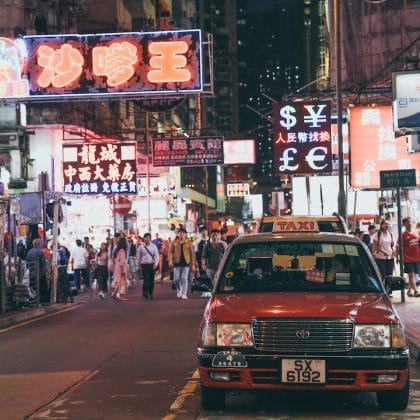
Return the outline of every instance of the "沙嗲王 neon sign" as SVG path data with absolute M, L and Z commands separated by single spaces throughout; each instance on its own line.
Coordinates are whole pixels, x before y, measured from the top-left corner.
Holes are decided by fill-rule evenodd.
M 0 98 L 34 98 L 106 95 L 138 95 L 158 93 L 184 93 L 202 91 L 202 81 L 201 30 L 186 30 L 184 31 L 82 35 L 32 36 L 24 37 L 17 42 L 4 38 L 0 38 Z M 18 80 L 21 87 L 17 87 Z

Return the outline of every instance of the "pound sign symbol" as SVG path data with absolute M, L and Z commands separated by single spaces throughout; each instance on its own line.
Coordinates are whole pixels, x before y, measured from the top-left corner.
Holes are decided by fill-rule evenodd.
M 284 164 L 279 166 L 279 171 L 286 171 L 286 170 L 290 171 L 294 171 L 298 169 L 299 165 L 299 164 L 293 165 L 295 166 L 289 165 L 289 162 L 294 160 L 294 156 L 292 156 L 297 154 L 297 149 L 295 148 L 288 148 L 284 150 L 282 158 L 279 158 L 280 162 L 283 162 Z M 290 154 L 288 153 L 291 152 Z
M 296 111 L 297 110 L 293 107 L 289 105 L 288 105 L 280 109 L 280 116 L 286 120 L 280 120 L 280 124 L 288 130 L 292 127 L 296 125 L 297 120 L 295 116 L 293 115 Z

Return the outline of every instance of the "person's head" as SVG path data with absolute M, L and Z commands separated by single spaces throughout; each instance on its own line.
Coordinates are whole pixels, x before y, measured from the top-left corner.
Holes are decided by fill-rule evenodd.
M 42 244 L 42 240 L 39 238 L 35 238 L 37 239 L 34 239 L 32 243 L 34 249 L 35 248 L 41 248 Z
M 207 238 L 208 234 L 208 231 L 206 227 L 205 226 L 201 226 L 199 230 L 199 232 L 202 238 Z
M 87 236 L 84 237 L 84 242 L 87 243 L 89 243 L 89 237 Z
M 155 236 L 156 239 L 159 239 L 159 233 L 156 233 Z
M 405 217 L 404 219 L 403 217 L 402 223 L 405 228 L 407 231 L 411 231 L 412 225 L 411 218 L 409 217 Z
M 186 238 L 187 234 L 187 232 L 185 228 L 181 227 L 178 230 L 178 237 L 180 240 L 184 240 Z
M 368 226 L 368 231 L 371 236 L 374 232 L 375 234 L 376 229 L 375 225 L 372 224 Z
M 81 247 L 82 245 L 82 241 L 80 239 L 76 239 L 76 243 L 77 247 Z
M 349 268 L 349 263 L 348 258 L 346 255 L 338 254 L 332 258 L 330 267 L 332 271 L 339 272 L 348 272 Z
M 114 243 L 118 244 L 121 237 L 122 237 L 121 233 L 118 232 L 114 234 Z
M 213 229 L 211 232 L 211 240 L 214 242 L 218 242 L 220 239 L 220 231 L 216 229 Z
M 144 243 L 147 245 L 149 245 L 151 241 L 151 234 L 149 233 L 145 233 L 143 236 Z
M 389 224 L 388 220 L 384 219 L 382 219 L 380 223 L 380 229 L 383 231 L 387 231 L 389 228 Z
M 100 245 L 100 250 L 103 251 L 107 251 L 108 244 L 106 242 L 102 242 Z
M 127 242 L 125 238 L 124 237 L 120 237 L 118 240 L 118 242 L 116 248 L 114 252 L 114 256 L 115 258 L 120 250 L 123 249 L 125 252 L 127 248 Z

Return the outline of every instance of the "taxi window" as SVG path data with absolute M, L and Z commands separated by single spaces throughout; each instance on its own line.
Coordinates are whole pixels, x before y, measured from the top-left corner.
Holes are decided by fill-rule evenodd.
M 383 289 L 375 271 L 364 249 L 357 244 L 335 243 L 312 241 L 295 241 L 289 242 L 266 242 L 239 244 L 234 245 L 226 260 L 216 288 L 217 292 L 223 293 L 292 291 L 301 292 L 314 291 L 337 292 L 359 292 L 380 293 Z

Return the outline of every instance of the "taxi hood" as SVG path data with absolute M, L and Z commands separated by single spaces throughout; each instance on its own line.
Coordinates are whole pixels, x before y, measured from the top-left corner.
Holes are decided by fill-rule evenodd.
M 330 318 L 349 319 L 355 322 L 366 323 L 389 323 L 397 320 L 398 318 L 386 294 L 360 293 L 351 293 L 277 292 L 268 294 L 263 293 L 216 294 L 211 298 L 209 314 L 212 322 L 247 322 L 255 318 Z

